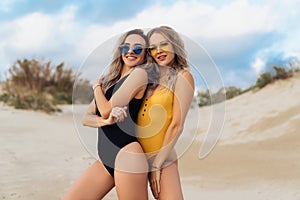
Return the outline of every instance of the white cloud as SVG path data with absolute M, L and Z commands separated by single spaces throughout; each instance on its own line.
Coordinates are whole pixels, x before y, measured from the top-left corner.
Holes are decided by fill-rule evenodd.
M 162 25 L 169 25 L 176 29 L 179 32 L 192 37 L 197 37 L 202 36 L 206 38 L 217 37 L 236 36 L 234 35 L 245 34 L 255 32 L 266 32 L 274 29 L 275 25 L 273 13 L 269 9 L 267 6 L 250 5 L 246 0 L 240 1 L 233 1 L 229 4 L 219 9 L 209 5 L 196 1 L 179 1 L 169 6 L 164 7 L 157 3 L 140 12 L 134 18 L 119 21 L 109 26 L 93 25 L 94 31 L 100 33 L 101 30 L 103 36 L 110 35 L 114 35 L 132 28 L 142 27 L 143 28 L 150 28 Z
M 252 62 L 251 66 L 255 72 L 256 75 L 260 74 L 265 67 L 265 63 L 266 64 L 264 59 L 258 57 L 253 61 L 255 62 Z
M 133 28 L 150 28 L 162 25 L 169 25 L 179 32 L 197 42 L 205 40 L 207 44 L 211 46 L 210 51 L 223 51 L 226 56 L 232 56 L 240 47 L 246 46 L 242 42 L 236 43 L 235 38 L 239 37 L 241 42 L 244 36 L 247 43 L 247 35 L 254 33 L 280 32 L 284 36 L 290 35 L 280 42 L 274 41 L 277 45 L 270 46 L 270 48 L 276 48 L 299 55 L 299 47 L 295 45 L 300 43 L 298 35 L 300 29 L 295 18 L 300 17 L 299 13 L 296 9 L 297 1 L 289 0 L 286 4 L 276 0 L 279 6 L 278 8 L 273 1 L 266 0 L 257 4 L 250 3 L 246 0 L 235 0 L 221 7 L 217 7 L 196 1 L 178 1 L 172 5 L 162 6 L 158 3 L 152 5 L 143 10 L 135 16 L 129 19 L 121 20 L 109 25 L 95 24 L 83 24 L 75 19 L 76 13 L 79 9 L 73 6 L 66 7 L 66 9 L 56 14 L 46 14 L 39 12 L 31 13 L 27 15 L 8 22 L 0 22 L 0 45 L 1 67 L 10 65 L 17 59 L 36 56 L 50 59 L 54 62 L 59 62 L 64 61 L 75 64 L 80 65 L 89 54 L 102 43 L 123 32 Z M 256 74 L 263 69 L 263 61 L 262 57 L 258 57 L 250 64 Z M 223 49 L 216 41 L 226 41 L 226 44 L 232 44 L 232 48 Z M 5 5 L 6 9 L 11 8 L 10 1 L 4 0 L 0 5 Z M 240 59 L 234 57 L 226 60 Z M 293 24 L 289 24 L 292 20 Z
M 265 32 L 274 29 L 273 14 L 268 8 L 267 6 L 259 6 L 251 5 L 244 0 L 242 1 L 233 1 L 229 4 L 219 9 L 197 1 L 188 2 L 184 1 L 179 1 L 171 6 L 163 7 L 157 4 L 141 12 L 138 16 L 133 19 L 122 22 L 119 25 L 126 27 L 133 24 L 141 26 L 151 27 L 163 24 L 169 24 L 181 33 L 185 33 L 185 35 L 196 36 L 202 36 L 206 38 L 232 36 L 253 32 Z
M 0 54 L 3 59 L 1 64 L 2 67 L 12 65 L 15 60 L 19 59 L 35 57 L 50 59 L 54 58 L 58 62 L 62 62 L 65 58 L 70 59 L 73 55 L 75 60 L 78 55 L 74 55 L 72 47 L 74 48 L 79 40 L 82 27 L 78 24 L 76 22 L 74 18 L 76 8 L 71 6 L 67 8 L 64 12 L 54 16 L 45 14 L 40 12 L 35 12 L 5 23 L 0 24 L 1 28 L 0 35 L 4 39 L 0 41 Z
M 51 35 L 53 32 L 55 25 L 50 17 L 39 13 L 33 13 L 20 19 L 15 20 L 13 23 L 13 31 L 11 36 L 7 42 L 10 44 L 13 49 L 16 49 L 21 52 L 25 52 L 29 50 L 32 51 L 40 51 L 44 49 L 51 47 L 55 43 L 54 39 Z
M 76 7 L 70 6 L 64 10 L 64 12 L 54 16 L 41 13 L 33 13 L 22 18 L 16 21 L 14 26 L 18 29 L 12 37 L 14 39 L 19 39 L 20 42 L 16 49 L 30 49 L 33 51 L 37 51 L 46 52 L 50 50 L 53 51 L 57 50 L 60 51 L 59 49 L 64 48 L 64 45 L 69 44 L 73 45 L 80 35 L 80 31 L 85 27 L 83 27 L 75 21 L 75 17 Z

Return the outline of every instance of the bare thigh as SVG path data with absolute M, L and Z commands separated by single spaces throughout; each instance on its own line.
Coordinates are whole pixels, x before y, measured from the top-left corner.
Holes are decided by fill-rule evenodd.
M 115 166 L 115 181 L 116 189 L 118 196 L 119 200 L 147 200 L 148 198 L 147 182 L 148 178 L 147 179 L 148 171 L 148 163 L 143 151 L 139 143 L 133 142 L 121 149 L 117 156 Z
M 173 162 L 173 163 L 163 168 L 161 171 L 160 189 L 159 200 L 170 200 L 168 199 L 177 200 L 183 200 L 183 195 L 180 180 L 178 169 L 177 162 Z
M 73 185 L 68 192 L 64 197 L 63 200 L 80 200 L 85 199 L 94 200 L 98 200 L 104 197 L 114 186 L 114 182 L 113 177 L 109 174 L 104 166 L 100 161 L 96 161 L 95 163 L 90 166 L 87 170 L 85 170 Z

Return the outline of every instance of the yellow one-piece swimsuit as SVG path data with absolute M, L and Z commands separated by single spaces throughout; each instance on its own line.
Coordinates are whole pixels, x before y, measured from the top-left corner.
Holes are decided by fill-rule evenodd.
M 147 154 L 148 158 L 153 156 L 157 154 L 161 147 L 163 143 L 164 137 L 172 119 L 172 113 L 173 101 L 174 95 L 172 91 L 165 87 L 160 87 L 148 98 L 144 99 L 139 112 L 137 122 L 138 127 L 137 130 L 137 137 L 145 153 Z

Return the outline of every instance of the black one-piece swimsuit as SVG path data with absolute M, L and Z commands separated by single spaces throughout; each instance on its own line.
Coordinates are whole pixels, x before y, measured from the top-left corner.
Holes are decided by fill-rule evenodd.
M 136 130 L 135 129 L 138 113 L 139 110 L 142 103 L 143 98 L 139 99 L 133 98 L 127 106 L 127 118 L 122 122 L 110 125 L 105 126 L 98 128 L 98 155 L 108 172 L 109 172 L 113 178 L 114 176 L 115 160 L 118 153 L 122 148 L 129 144 L 133 142 L 138 142 L 138 141 L 135 135 Z M 112 96 L 120 87 L 126 79 L 128 75 L 121 79 L 115 84 L 108 89 L 105 94 L 106 99 L 109 101 Z M 96 105 L 96 114 L 100 116 L 101 115 Z

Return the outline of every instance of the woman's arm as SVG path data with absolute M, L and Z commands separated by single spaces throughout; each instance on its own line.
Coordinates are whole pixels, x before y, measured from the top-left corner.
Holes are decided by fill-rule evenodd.
M 160 170 L 163 164 L 167 159 L 183 129 L 184 122 L 191 103 L 193 98 L 194 90 L 194 80 L 190 72 L 184 71 L 179 74 L 175 85 L 174 94 L 173 111 L 172 109 L 173 115 L 172 120 L 166 132 L 163 142 L 162 146 L 159 152 L 156 156 L 153 162 L 151 167 L 150 182 L 151 190 L 155 198 L 158 198 L 160 191 Z
M 183 129 L 185 119 L 191 104 L 193 98 L 194 92 L 194 80 L 192 74 L 186 70 L 179 73 L 175 86 L 174 92 L 173 113 L 172 120 L 168 128 L 164 138 L 162 146 L 153 163 L 152 164 L 152 168 L 156 169 L 160 169 L 161 167 L 168 157 Z
M 138 97 L 142 98 L 148 82 L 148 78 L 147 73 L 144 69 L 139 68 L 135 68 L 130 74 L 124 82 L 120 87 L 113 95 L 109 101 L 105 98 L 104 94 L 100 87 L 96 87 L 94 91 L 94 95 L 96 100 L 97 107 L 100 112 L 102 117 L 104 118 L 108 118 L 111 111 L 113 107 L 123 107 L 127 105 L 133 97 Z
M 84 117 L 83 118 L 82 122 L 84 126 L 87 126 L 96 128 L 115 123 L 114 119 L 112 118 L 114 117 L 111 113 L 107 119 L 105 119 L 102 117 L 97 116 L 95 110 L 96 110 L 96 106 L 94 101 L 92 101 L 89 106 L 87 111 Z
M 94 96 L 97 108 L 100 112 L 102 117 L 104 118 L 108 118 L 109 114 L 111 110 L 111 107 L 109 102 L 106 98 L 101 87 L 101 83 L 102 84 L 100 80 L 99 79 L 93 87 L 94 95 Z

